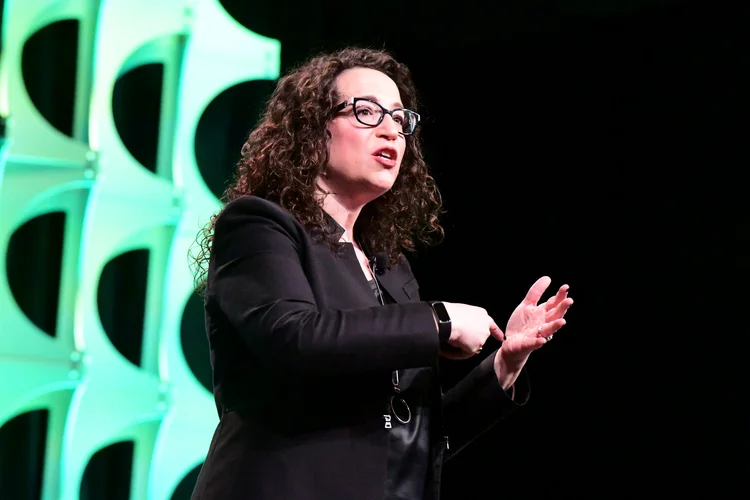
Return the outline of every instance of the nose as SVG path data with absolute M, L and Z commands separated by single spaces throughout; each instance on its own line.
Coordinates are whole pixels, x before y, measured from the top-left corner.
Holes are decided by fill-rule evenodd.
M 395 121 L 391 115 L 386 114 L 378 128 L 378 135 L 389 139 L 394 140 L 398 138 L 401 130 L 399 125 Z

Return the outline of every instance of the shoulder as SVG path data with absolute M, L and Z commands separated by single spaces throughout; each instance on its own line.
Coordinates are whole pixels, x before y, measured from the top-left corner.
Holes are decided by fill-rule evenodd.
M 303 236 L 305 229 L 291 213 L 276 203 L 256 196 L 246 195 L 231 201 L 224 206 L 216 219 L 215 226 L 215 234 L 218 238 L 221 234 L 250 231 L 274 230 L 283 232 L 296 239 Z
M 276 203 L 254 196 L 246 195 L 231 201 L 224 206 L 215 220 L 213 245 L 217 251 L 226 248 L 230 248 L 243 253 L 258 251 L 268 251 L 281 246 L 285 247 L 290 245 L 297 246 L 306 236 L 305 229 L 292 214 Z
M 246 195 L 233 200 L 228 203 L 223 207 L 218 216 L 216 222 L 217 227 L 220 225 L 230 225 L 239 221 L 246 221 L 249 219 L 258 218 L 267 219 L 278 223 L 288 225 L 297 223 L 293 215 L 279 205 L 271 201 L 251 195 Z

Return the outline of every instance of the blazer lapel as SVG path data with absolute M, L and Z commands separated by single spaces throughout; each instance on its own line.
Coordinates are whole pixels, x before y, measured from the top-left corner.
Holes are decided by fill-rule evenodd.
M 375 275 L 380 287 L 392 297 L 395 302 L 400 303 L 420 300 L 418 286 L 416 279 L 411 273 L 408 267 L 398 266 L 394 266 L 380 274 Z M 357 276 L 356 280 L 362 290 L 370 293 L 369 284 L 362 273 L 352 247 L 345 252 L 343 259 L 346 265 L 353 276 Z M 340 236 L 344 233 L 344 229 L 328 214 L 324 211 L 324 216 L 329 226 L 333 229 L 334 233 Z M 369 256 L 370 252 L 365 252 Z
M 417 281 L 410 273 L 406 273 L 401 267 L 394 267 L 387 270 L 382 274 L 376 276 L 381 287 L 397 302 L 405 302 L 420 301 Z

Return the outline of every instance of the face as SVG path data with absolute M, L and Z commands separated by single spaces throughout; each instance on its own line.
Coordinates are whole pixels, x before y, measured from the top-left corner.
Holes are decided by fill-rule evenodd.
M 329 145 L 329 161 L 323 183 L 326 188 L 340 197 L 350 198 L 352 201 L 364 204 L 382 195 L 392 187 L 398 175 L 406 147 L 405 137 L 399 133 L 401 129 L 391 116 L 386 114 L 379 126 L 373 127 L 361 124 L 354 116 L 353 107 L 349 105 L 335 116 L 329 126 L 331 137 Z M 402 107 L 399 91 L 394 81 L 383 73 L 369 68 L 354 68 L 343 72 L 337 77 L 336 84 L 341 102 L 352 97 L 365 97 L 378 103 L 389 110 Z

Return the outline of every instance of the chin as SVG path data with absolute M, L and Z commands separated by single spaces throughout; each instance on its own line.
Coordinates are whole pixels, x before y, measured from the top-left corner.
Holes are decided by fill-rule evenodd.
M 365 186 L 360 186 L 360 192 L 363 197 L 362 201 L 365 204 L 379 198 L 388 192 L 392 187 L 394 183 L 374 183 L 370 182 Z
M 395 183 L 397 172 L 396 170 L 384 170 L 380 172 L 361 178 L 357 185 L 356 189 L 368 202 L 378 198 L 390 191 Z
M 373 183 L 372 187 L 372 191 L 379 197 L 391 190 L 396 180 L 387 180 L 389 181 L 384 181 Z
M 372 180 L 373 184 L 377 185 L 378 187 L 386 190 L 390 190 L 393 186 L 396 180 L 399 170 L 397 169 L 385 170 L 379 172 Z

